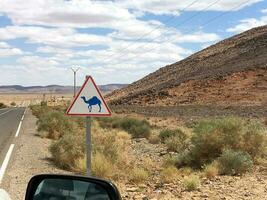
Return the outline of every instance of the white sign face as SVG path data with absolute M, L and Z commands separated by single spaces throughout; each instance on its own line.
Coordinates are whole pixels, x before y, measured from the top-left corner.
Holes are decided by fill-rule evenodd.
M 96 85 L 92 77 L 88 76 L 85 82 L 73 101 L 67 111 L 67 115 L 89 116 L 109 116 L 112 114 L 111 113 L 99 90 Z

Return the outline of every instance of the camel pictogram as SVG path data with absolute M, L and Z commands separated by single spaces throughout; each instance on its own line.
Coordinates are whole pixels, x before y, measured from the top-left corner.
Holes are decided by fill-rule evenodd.
M 88 108 L 90 113 L 92 110 L 92 106 L 94 105 L 98 105 L 99 107 L 99 111 L 97 112 L 101 112 L 101 101 L 95 96 L 94 96 L 91 98 L 87 100 L 86 101 L 86 97 L 84 96 L 80 97 L 83 99 L 84 103 L 88 104 Z

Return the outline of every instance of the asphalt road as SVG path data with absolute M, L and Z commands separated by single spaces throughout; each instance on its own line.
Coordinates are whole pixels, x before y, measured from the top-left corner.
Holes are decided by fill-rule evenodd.
M 15 135 L 22 117 L 25 110 L 25 108 L 19 108 L 21 107 L 16 108 L 10 108 L 0 109 L 0 167 L 4 159 L 10 145 L 14 140 Z

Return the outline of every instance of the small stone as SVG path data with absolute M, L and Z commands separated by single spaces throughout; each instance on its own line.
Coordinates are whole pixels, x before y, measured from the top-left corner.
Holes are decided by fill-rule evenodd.
M 167 154 L 169 153 L 166 151 L 162 151 L 158 154 L 161 156 L 163 156 Z
M 207 194 L 201 194 L 201 197 L 204 198 L 208 198 L 210 196 Z
M 129 192 L 135 192 L 139 189 L 136 187 L 130 187 L 132 188 L 127 188 L 126 191 Z

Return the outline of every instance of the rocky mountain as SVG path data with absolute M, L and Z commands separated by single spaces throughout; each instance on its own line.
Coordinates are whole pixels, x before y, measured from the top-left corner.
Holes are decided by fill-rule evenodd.
M 38 86 L 29 86 L 25 87 L 20 85 L 9 85 L 5 86 L 0 86 L 0 93 L 61 93 L 59 94 L 72 93 L 73 91 L 73 86 L 64 86 L 58 85 Z M 99 88 L 104 94 L 114 91 L 115 89 L 119 89 L 123 87 L 127 86 L 127 84 L 109 84 L 105 85 L 99 85 Z M 81 87 L 77 87 L 77 91 L 79 88 Z
M 154 105 L 158 105 L 162 106 L 167 105 L 200 104 L 218 104 L 231 105 L 235 104 L 242 105 L 258 105 L 267 104 L 267 26 L 261 26 L 242 33 L 222 41 L 196 53 L 183 60 L 164 67 L 131 84 L 124 88 L 114 91 L 107 95 L 110 104 L 115 105 L 139 105 L 143 106 Z

